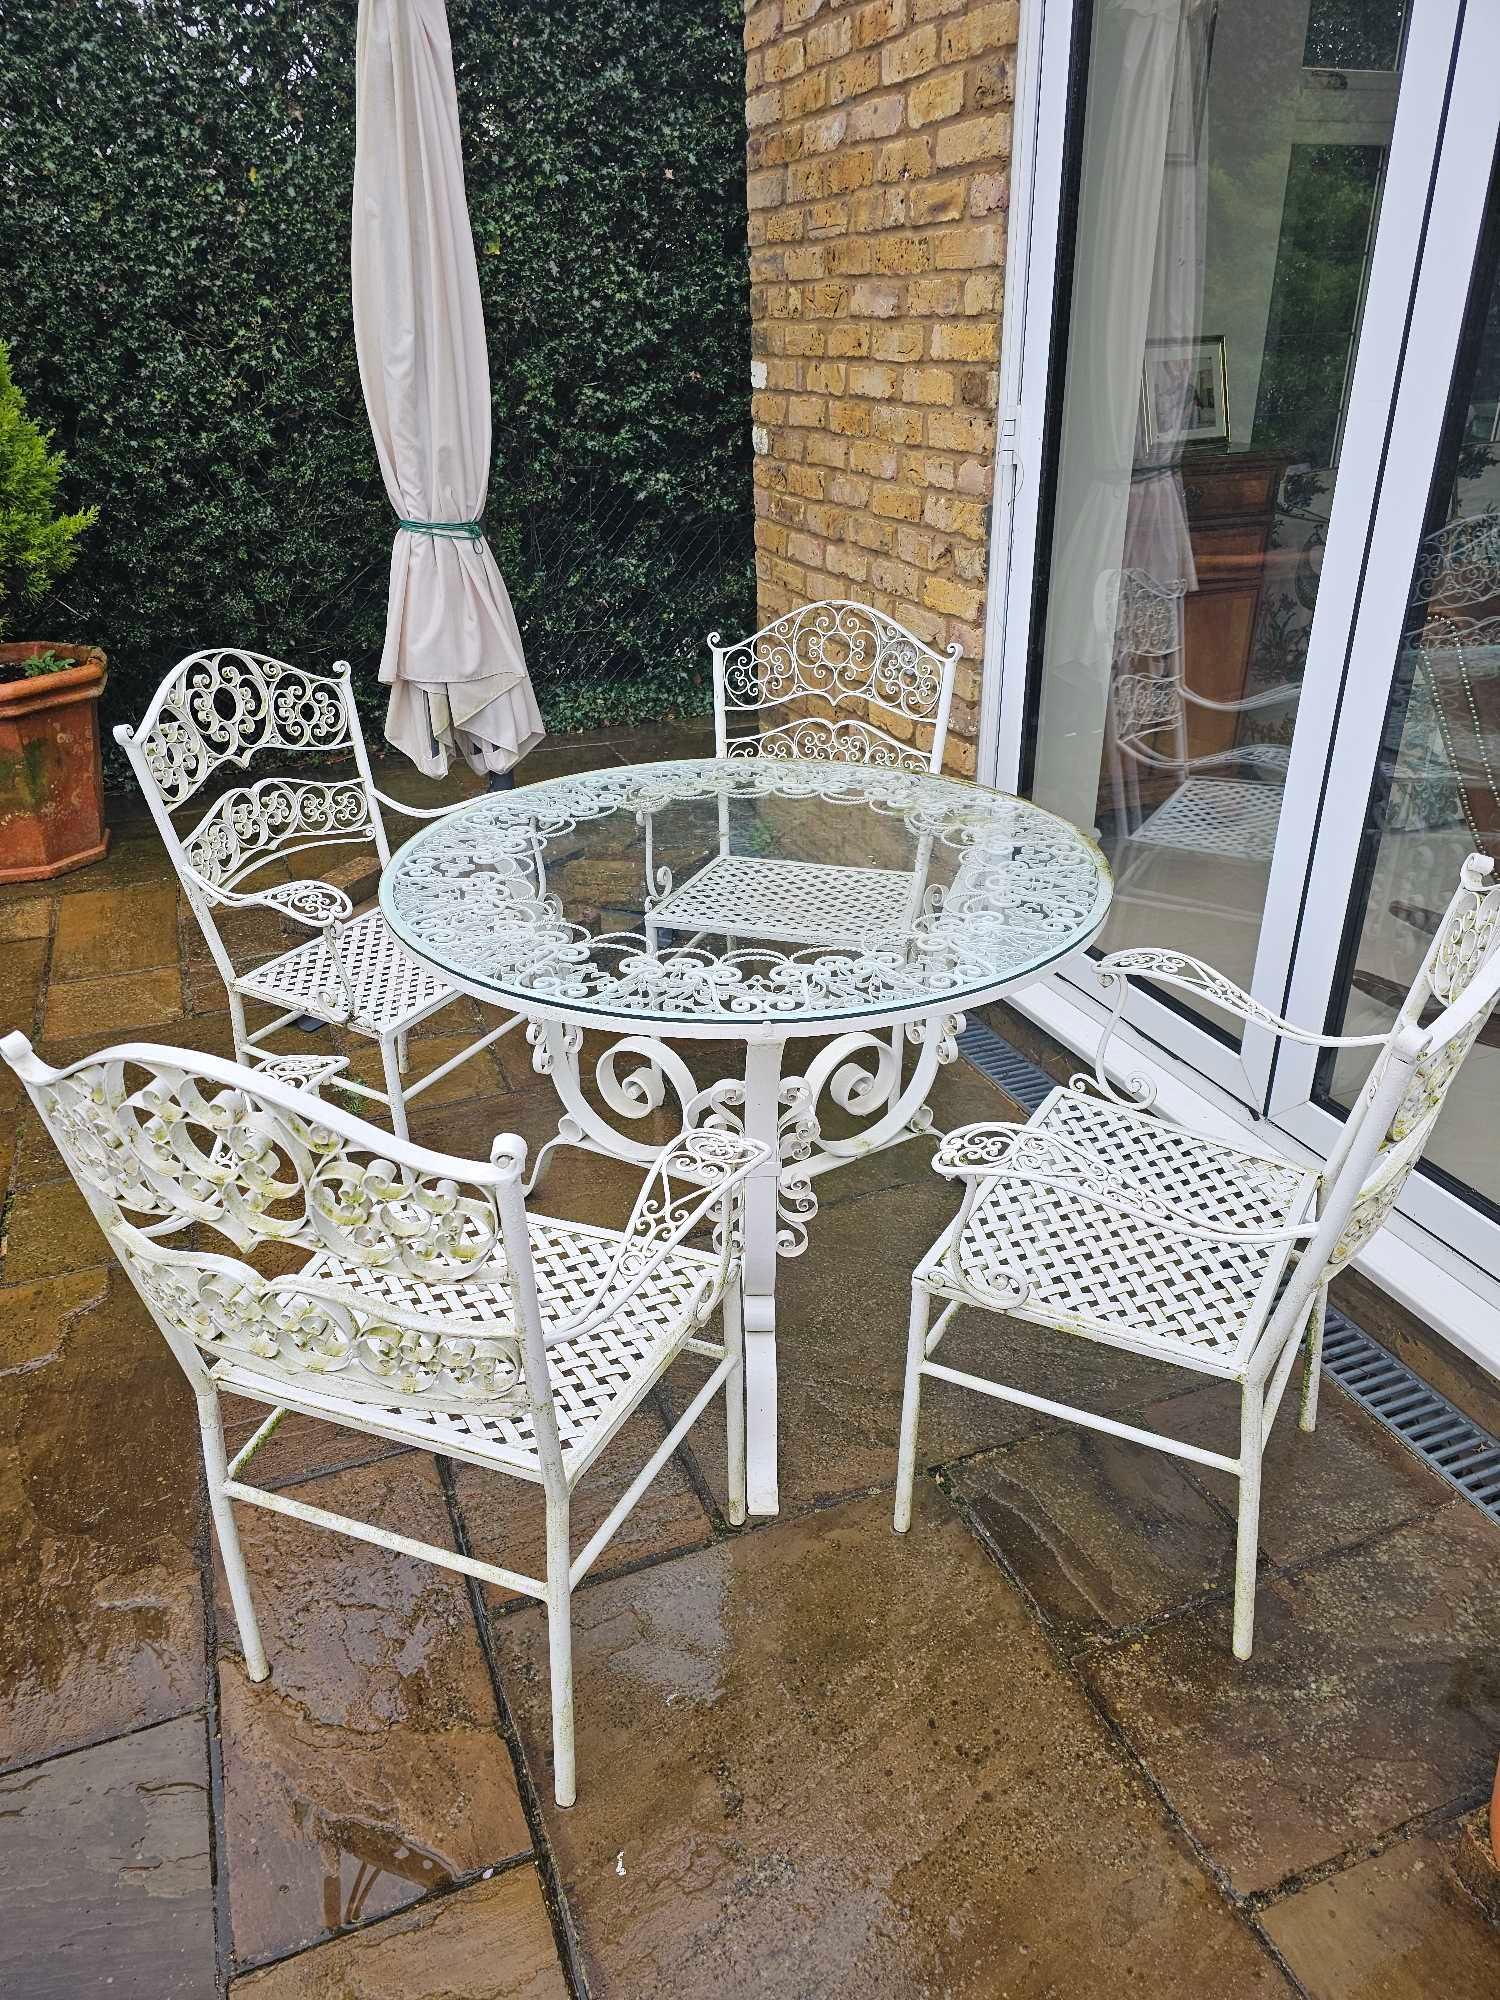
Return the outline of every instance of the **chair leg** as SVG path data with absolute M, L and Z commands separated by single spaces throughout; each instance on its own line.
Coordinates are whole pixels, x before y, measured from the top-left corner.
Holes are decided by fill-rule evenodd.
M 244 1654 L 248 1677 L 253 1681 L 265 1680 L 269 1672 L 231 1503 L 222 1490 L 228 1473 L 218 1394 L 210 1390 L 196 1397 L 211 1512 Z
M 386 1089 L 390 1100 L 389 1106 L 392 1129 L 395 1136 L 402 1140 L 409 1138 L 402 1080 L 398 1037 L 381 1037 L 380 1044 Z
M 1240 1484 L 1236 1549 L 1236 1565 L 1233 1622 L 1233 1656 L 1244 1661 L 1251 1656 L 1254 1624 L 1264 1406 L 1260 1386 L 1248 1383 L 1242 1385 L 1239 1479 Z
M 404 1076 L 409 1067 L 409 1035 L 404 1032 L 397 1036 L 396 1045 L 396 1059 L 399 1072 Z
M 573 1806 L 576 1796 L 572 1658 L 569 1513 L 568 1496 L 547 1493 L 547 1611 L 548 1625 L 555 1798 L 560 1808 Z
M 726 1348 L 732 1364 L 724 1384 L 727 1448 L 728 1519 L 732 1525 L 743 1526 L 747 1515 L 746 1419 L 744 1367 L 743 1304 L 740 1280 L 737 1275 L 723 1300 L 723 1319 Z
M 930 1296 L 914 1282 L 912 1289 L 904 1394 L 900 1428 L 896 1495 L 893 1526 L 895 1532 L 904 1533 L 909 1529 L 912 1511 L 922 1362 L 925 1358 Z
M 1327 1307 L 1327 1285 L 1319 1288 L 1313 1303 L 1307 1332 L 1299 1414 L 1299 1428 L 1309 1434 L 1315 1430 L 1318 1404 L 1321 1359 Z

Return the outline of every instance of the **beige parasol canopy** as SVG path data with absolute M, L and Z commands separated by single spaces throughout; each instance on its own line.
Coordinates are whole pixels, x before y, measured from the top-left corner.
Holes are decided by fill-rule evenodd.
M 450 39 L 444 0 L 360 0 L 357 51 L 356 145 L 351 252 L 355 341 L 366 404 L 387 494 L 400 522 L 393 545 L 386 636 L 379 678 L 391 688 L 385 736 L 426 773 L 440 776 L 456 753 L 477 771 L 505 772 L 541 738 L 543 730 L 507 588 L 481 529 L 491 458 L 490 382 L 478 274 L 467 205 Z

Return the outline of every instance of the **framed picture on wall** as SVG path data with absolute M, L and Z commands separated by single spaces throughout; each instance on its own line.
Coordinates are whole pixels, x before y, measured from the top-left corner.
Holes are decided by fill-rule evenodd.
M 1147 451 L 1169 443 L 1230 442 L 1226 347 L 1224 335 L 1152 339 L 1146 341 L 1141 398 L 1141 425 Z

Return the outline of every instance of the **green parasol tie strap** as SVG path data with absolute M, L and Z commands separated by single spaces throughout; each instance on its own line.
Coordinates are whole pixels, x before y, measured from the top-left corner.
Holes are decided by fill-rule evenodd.
M 398 529 L 434 538 L 465 539 L 478 542 L 485 537 L 482 521 L 447 522 L 398 519 Z

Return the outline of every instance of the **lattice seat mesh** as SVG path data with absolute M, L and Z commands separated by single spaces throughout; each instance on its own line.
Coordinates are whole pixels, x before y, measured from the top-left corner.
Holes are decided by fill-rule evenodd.
M 1252 780 L 1193 776 L 1132 834 L 1134 841 L 1229 857 L 1269 860 L 1275 844 L 1282 797 L 1281 786 Z
M 812 944 L 859 943 L 872 936 L 902 930 L 915 883 L 913 875 L 898 871 L 817 864 L 752 856 L 719 855 L 673 891 L 651 914 L 655 925 L 696 932 L 702 930 Z
M 968 1282 L 986 1288 L 1003 1279 L 1023 1279 L 1031 1288 L 1022 1313 L 1050 1324 L 1076 1325 L 1094 1335 L 1232 1372 L 1259 1326 L 1289 1255 L 1287 1245 L 1224 1244 L 1173 1234 L 1168 1226 L 1123 1215 L 1096 1201 L 1050 1187 L 1000 1179 L 977 1199 L 959 1246 L 959 1268 Z M 1089 1150 L 1111 1169 L 1129 1175 L 1204 1221 L 1243 1227 L 1273 1227 L 1304 1218 L 1317 1183 L 1312 1175 L 1175 1130 L 1159 1119 L 1060 1090 L 1028 1121 Z M 963 1294 L 938 1276 L 933 1288 Z
M 679 1246 L 654 1272 L 644 1286 L 601 1326 L 579 1339 L 560 1342 L 548 1349 L 554 1404 L 564 1461 L 584 1453 L 601 1428 L 612 1425 L 622 1402 L 637 1403 L 695 1328 L 688 1309 L 706 1274 L 718 1271 L 717 1257 Z M 328 1257 L 316 1261 L 316 1275 L 375 1307 L 396 1305 L 442 1318 L 453 1331 L 509 1328 L 514 1324 L 509 1292 L 502 1278 L 446 1287 Z M 598 1300 L 620 1240 L 617 1234 L 531 1214 L 529 1231 L 544 1332 Z M 397 1407 L 385 1412 L 434 1450 L 448 1446 L 536 1469 L 538 1461 L 531 1417 L 519 1394 L 512 1409 L 504 1405 L 460 1414 Z
M 379 911 L 372 911 L 342 926 L 340 962 L 354 996 L 356 1025 L 369 1029 L 394 1030 L 420 1017 L 455 991 L 447 982 L 404 950 Z M 345 1009 L 342 986 L 330 943 L 321 935 L 235 978 L 240 992 L 280 1007 L 292 1007 L 331 1020 L 342 1019 Z

